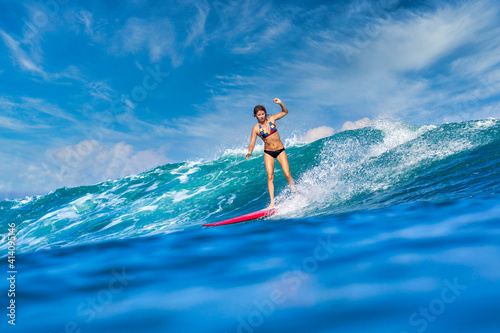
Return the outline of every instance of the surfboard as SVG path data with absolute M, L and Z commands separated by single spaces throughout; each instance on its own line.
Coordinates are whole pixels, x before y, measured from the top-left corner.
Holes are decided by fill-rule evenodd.
M 263 217 L 273 215 L 276 211 L 276 209 L 265 209 L 267 210 L 263 210 L 236 217 L 226 220 L 218 222 L 206 224 L 202 226 L 215 226 L 231 224 L 247 221 L 260 218 Z

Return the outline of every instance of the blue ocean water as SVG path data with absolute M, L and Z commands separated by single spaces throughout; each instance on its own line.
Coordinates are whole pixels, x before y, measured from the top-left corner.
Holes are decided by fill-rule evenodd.
M 341 133 L 309 144 L 297 142 L 288 144 L 287 151 L 298 194 L 291 194 L 278 165 L 275 182 L 279 212 L 272 217 L 252 222 L 209 228 L 202 225 L 265 208 L 268 198 L 262 150 L 246 162 L 243 150 L 231 150 L 212 160 L 164 165 L 148 172 L 91 186 L 59 189 L 46 195 L 0 202 L 0 255 L 4 276 L 8 277 L 8 224 L 15 224 L 17 233 L 15 297 L 6 297 L 11 281 L 1 278 L 2 331 L 31 332 L 417 332 L 498 332 L 500 326 L 500 119 L 481 120 L 430 126 L 413 126 L 392 121 L 379 121 L 370 127 Z M 15 298 L 15 327 L 8 323 L 8 303 Z

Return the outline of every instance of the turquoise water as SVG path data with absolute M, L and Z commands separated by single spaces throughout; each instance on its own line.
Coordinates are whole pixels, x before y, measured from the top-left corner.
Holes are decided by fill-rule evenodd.
M 95 185 L 60 189 L 42 196 L 0 202 L 1 237 L 0 241 L 1 263 L 7 278 L 7 236 L 9 223 L 16 224 L 16 327 L 7 324 L 8 280 L 2 279 L 0 297 L 4 310 L 1 331 L 36 332 L 441 332 L 499 332 L 500 306 L 500 119 L 484 120 L 429 126 L 413 126 L 398 122 L 379 121 L 370 127 L 341 133 L 309 144 L 295 143 L 286 146 L 292 172 L 299 192 L 291 195 L 279 166 L 276 171 L 275 182 L 279 212 L 272 217 L 252 222 L 204 229 L 203 224 L 218 221 L 264 208 L 269 201 L 262 152 L 258 150 L 249 161 L 244 159 L 245 150 L 229 150 L 214 160 L 168 164 L 141 174 Z

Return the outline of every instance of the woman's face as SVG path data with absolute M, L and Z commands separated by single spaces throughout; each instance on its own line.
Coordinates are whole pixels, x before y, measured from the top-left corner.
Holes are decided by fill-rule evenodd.
M 266 112 L 262 110 L 259 110 L 256 114 L 257 119 L 260 121 L 264 121 L 266 117 Z

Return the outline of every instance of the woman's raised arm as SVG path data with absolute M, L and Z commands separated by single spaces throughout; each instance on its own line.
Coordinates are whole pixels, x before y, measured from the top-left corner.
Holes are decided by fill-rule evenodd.
M 272 118 L 271 117 L 275 120 L 281 119 L 283 117 L 288 114 L 288 110 L 287 108 L 282 102 L 279 98 L 274 98 L 273 102 L 280 105 L 282 110 L 282 111 L 268 118 Z

